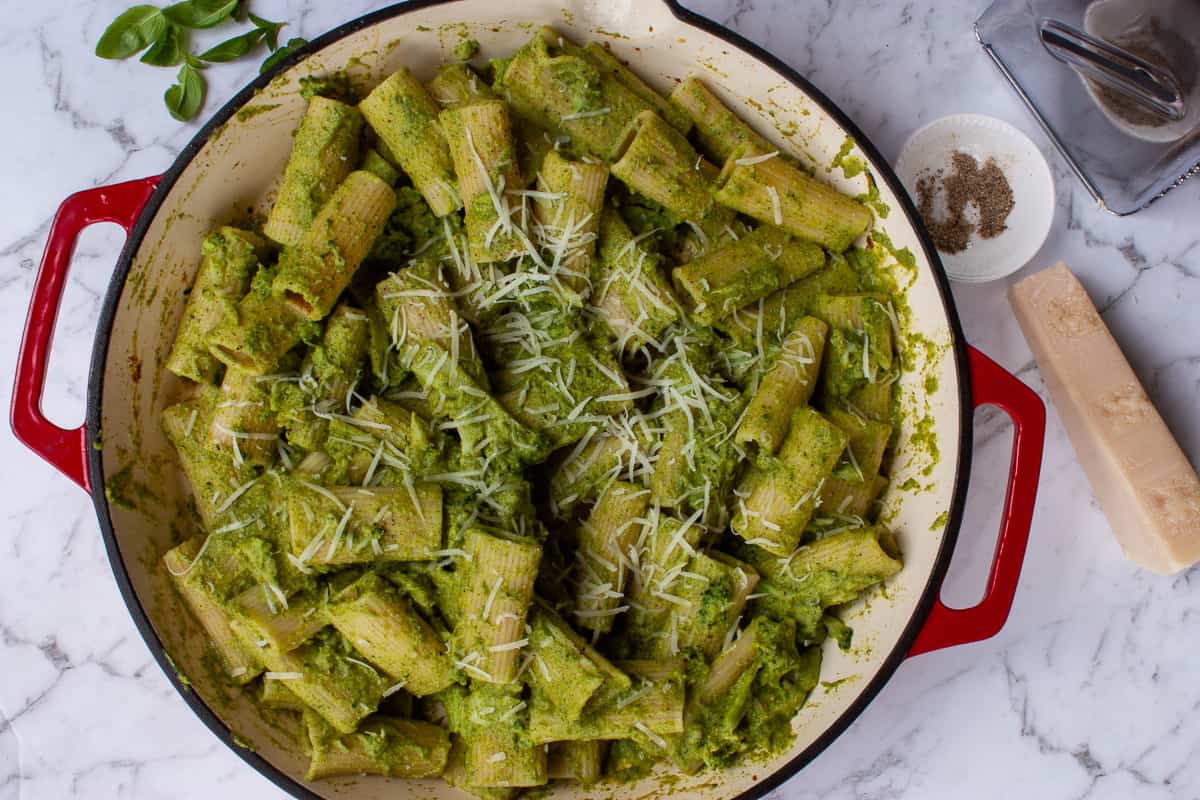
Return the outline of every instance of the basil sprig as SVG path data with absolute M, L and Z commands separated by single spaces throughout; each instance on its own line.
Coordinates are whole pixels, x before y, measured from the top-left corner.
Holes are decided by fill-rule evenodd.
M 174 118 L 184 121 L 194 118 L 203 105 L 206 92 L 206 82 L 202 71 L 210 64 L 230 62 L 243 57 L 265 44 L 269 53 L 259 71 L 266 72 L 307 41 L 300 38 L 292 38 L 281 48 L 278 43 L 279 33 L 286 23 L 269 21 L 246 11 L 242 0 L 183 0 L 163 8 L 144 4 L 131 7 L 116 18 L 103 33 L 95 49 L 96 56 L 108 59 L 126 59 L 143 52 L 141 61 L 151 66 L 166 67 L 180 66 L 175 82 L 164 94 L 165 106 Z M 189 50 L 188 31 L 211 28 L 230 20 L 242 20 L 247 15 L 253 28 L 217 44 L 196 56 Z

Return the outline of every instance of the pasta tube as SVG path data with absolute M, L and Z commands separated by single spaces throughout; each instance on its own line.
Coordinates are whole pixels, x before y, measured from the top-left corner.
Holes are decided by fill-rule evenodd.
M 403 353 L 408 344 L 419 342 L 432 344 L 449 354 L 476 383 L 486 388 L 487 379 L 468 323 L 460 314 L 451 294 L 444 282 L 435 261 L 424 259 L 392 274 L 376 285 L 375 294 L 379 310 L 388 323 L 392 346 Z
M 307 707 L 291 690 L 287 689 L 285 681 L 273 680 L 263 680 L 259 697 L 263 705 L 275 709 L 303 712 Z
M 306 776 L 309 781 L 338 776 L 377 775 L 395 778 L 424 778 L 440 775 L 446 764 L 450 749 L 450 737 L 444 729 L 430 723 L 379 716 L 369 718 L 356 732 L 342 735 L 315 712 L 307 711 L 304 716 L 310 755 L 310 762 Z
M 835 474 L 826 480 L 822 486 L 820 507 L 842 516 L 866 518 L 872 504 L 883 491 L 889 482 L 887 478 L 879 475 L 868 481 L 845 480 Z
M 627 447 L 619 437 L 607 434 L 599 434 L 581 443 L 559 463 L 551 476 L 549 490 L 551 511 L 556 517 L 564 519 L 571 516 L 579 504 L 597 498 L 607 486 L 616 479 L 626 463 Z
M 849 470 L 840 477 L 870 484 L 878 474 L 892 433 L 892 428 L 890 424 L 859 417 L 848 411 L 834 407 L 827 411 L 828 419 L 839 427 L 848 437 L 847 457 Z
M 454 631 L 456 646 L 462 657 L 463 668 L 475 679 L 498 684 L 508 683 L 515 678 L 521 648 L 527 643 L 524 626 L 541 557 L 541 547 L 532 542 L 503 538 L 472 528 L 465 534 L 463 548 L 468 555 L 462 585 L 463 595 L 461 617 Z
M 631 685 L 630 678 L 614 666 L 602 655 L 589 645 L 552 611 L 537 605 L 530 613 L 529 653 L 533 660 L 527 669 L 532 690 L 531 701 L 533 705 L 549 704 L 569 720 L 578 720 L 589 701 L 600 691 L 623 691 Z
M 466 698 L 466 715 L 470 721 L 463 732 L 465 772 L 469 785 L 481 787 L 527 787 L 544 785 L 548 780 L 545 748 L 531 741 L 525 730 L 526 704 L 510 687 L 477 684 Z
M 639 113 L 651 109 L 646 102 L 616 78 L 603 72 L 587 58 L 566 51 L 567 41 L 551 29 L 545 28 L 515 54 L 498 77 L 497 86 L 518 116 L 527 118 L 553 134 L 566 137 L 574 151 L 600 159 L 607 159 L 626 127 Z
M 601 212 L 598 233 L 597 278 L 593 283 L 591 303 L 616 337 L 619 352 L 633 353 L 647 344 L 659 345 L 664 332 L 681 316 L 678 303 L 659 269 L 660 258 L 648 250 L 633 234 L 617 212 L 609 207 Z
M 824 251 L 815 244 L 793 238 L 779 228 L 764 224 L 750 233 L 673 270 L 674 283 L 690 301 L 696 318 L 707 325 L 743 307 L 820 270 L 825 264 Z
M 684 685 L 681 659 L 653 659 L 615 662 L 614 666 L 632 678 L 632 685 L 625 689 L 616 688 L 597 697 L 579 720 L 568 720 L 552 706 L 534 703 L 530 708 L 529 734 L 535 743 L 624 739 L 633 738 L 649 742 L 663 750 L 667 749 L 665 738 L 683 731 Z
M 582 48 L 569 44 L 564 45 L 565 51 L 575 55 L 581 55 L 595 66 L 603 74 L 614 78 L 647 104 L 661 117 L 682 134 L 687 135 L 692 126 L 692 120 L 684 110 L 670 103 L 623 63 L 606 47 L 596 42 L 590 42 Z
M 715 198 L 717 202 L 760 221 L 781 227 L 793 235 L 812 241 L 834 252 L 842 252 L 872 223 L 872 213 L 866 206 L 811 177 L 781 157 L 766 157 L 742 144 L 731 153 L 715 183 Z
M 762 378 L 737 431 L 736 440 L 744 444 L 756 443 L 761 453 L 772 455 L 778 450 L 788 431 L 793 411 L 807 404 L 811 398 L 817 384 L 828 325 L 813 317 L 803 317 L 784 339 L 773 363 Z
M 289 443 L 310 451 L 319 449 L 324 445 L 331 413 L 348 404 L 346 399 L 360 378 L 360 365 L 367 353 L 370 322 L 365 314 L 342 303 L 332 313 L 326 321 L 321 341 L 309 351 L 301 364 L 299 381 L 284 380 L 272 381 L 271 404 L 278 411 L 279 421 L 286 430 Z M 269 380 L 260 376 L 259 383 Z
M 439 692 L 454 683 L 453 664 L 438 633 L 412 608 L 411 603 L 376 574 L 368 574 L 341 592 L 329 612 L 329 620 L 366 659 L 384 671 L 410 694 L 423 696 Z
M 443 110 L 439 118 L 448 142 L 465 209 L 465 222 L 471 257 L 477 263 L 507 260 L 528 251 L 530 243 L 521 218 L 511 204 L 508 194 L 523 187 L 516 156 L 507 106 L 502 100 L 484 100 Z
M 609 632 L 620 609 L 629 575 L 629 564 L 649 506 L 650 491 L 630 483 L 619 481 L 609 486 L 601 496 L 580 528 L 576 557 L 574 618 L 579 626 L 594 631 Z
M 360 169 L 372 173 L 391 186 L 395 186 L 402 174 L 375 148 L 369 148 L 363 157 Z
M 219 604 L 201 588 L 187 580 L 188 573 L 204 542 L 204 537 L 197 536 L 187 540 L 164 554 L 163 561 L 173 584 L 188 608 L 206 633 L 226 676 L 236 684 L 244 684 L 254 679 L 263 670 L 254 648 L 246 646 L 230 627 L 230 620 Z
M 266 585 L 258 585 L 246 590 L 235 599 L 232 604 L 240 621 L 252 629 L 262 641 L 281 652 L 289 652 L 297 648 L 328 624 L 328 619 L 319 598 L 313 593 L 295 595 L 285 600 L 287 606 L 281 607 L 280 601 Z
M 170 406 L 163 411 L 162 424 L 167 437 L 175 447 L 184 473 L 192 490 L 196 509 L 207 530 L 213 530 L 219 527 L 218 519 L 221 513 L 228 510 L 226 501 L 230 495 L 232 487 L 242 486 L 254 478 L 252 466 L 244 461 L 239 464 L 225 452 L 213 448 L 203 433 L 211 411 L 211 399 L 194 399 Z
M 359 170 L 349 174 L 324 205 L 296 247 L 285 250 L 281 256 L 278 271 L 272 284 L 273 293 L 284 298 L 309 319 L 318 320 L 327 316 L 375 241 L 396 204 L 396 195 L 388 184 L 372 173 Z
M 376 561 L 406 561 L 431 559 L 442 546 L 442 491 L 436 484 L 421 484 L 408 488 L 321 487 L 308 481 L 296 480 L 288 486 L 286 493 L 292 554 L 302 566 L 365 563 Z
M 449 149 L 438 122 L 438 106 L 426 90 L 407 68 L 402 67 L 377 86 L 359 105 L 362 113 L 394 159 L 409 177 L 436 216 L 442 217 L 462 207 Z
M 246 460 L 253 464 L 270 466 L 276 458 L 280 427 L 279 422 L 270 405 L 270 384 L 257 376 L 231 366 L 226 372 L 218 395 L 214 400 L 214 407 L 209 428 L 209 437 L 213 444 L 231 451 L 236 463 Z
M 359 157 L 359 141 L 362 129 L 362 116 L 358 109 L 336 100 L 316 95 L 311 98 L 295 137 L 278 196 L 263 227 L 264 234 L 285 247 L 297 246 L 325 203 L 347 176 Z
M 758 303 L 746 306 L 720 321 L 715 326 L 735 341 L 739 347 L 748 348 L 756 347 L 759 331 L 782 340 L 785 334 L 804 316 L 808 314 L 820 295 L 829 292 L 854 291 L 858 284 L 858 275 L 841 254 L 830 254 L 828 266 L 814 274 L 796 281 L 789 286 L 774 293 Z
M 740 619 L 748 598 L 760 579 L 754 568 L 724 554 L 713 551 L 709 553 L 700 553 L 690 559 L 678 583 L 680 597 L 688 604 L 677 609 L 675 622 L 679 649 L 695 648 L 711 660 L 721 649 L 727 636 Z
M 268 374 L 289 351 L 305 337 L 314 335 L 320 330 L 299 307 L 283 298 L 272 295 L 268 287 L 261 289 L 253 288 L 238 304 L 235 313 L 228 317 L 210 333 L 210 351 L 215 358 L 227 365 L 258 375 Z
M 519 790 L 507 787 L 485 787 L 472 785 L 466 769 L 466 747 L 462 736 L 451 736 L 452 742 L 448 761 L 441 777 L 450 785 L 483 800 L 511 800 Z
M 462 63 L 452 63 L 442 67 L 437 74 L 426 86 L 428 92 L 441 108 L 452 108 L 480 100 L 489 100 L 497 97 L 493 90 L 467 65 Z
M 902 569 L 894 538 L 883 526 L 869 526 L 824 536 L 782 558 L 766 557 L 755 565 L 765 575 L 755 594 L 762 595 L 751 602 L 753 611 L 780 619 L 797 619 L 801 635 L 814 636 L 825 608 L 852 601 L 868 588 L 885 580 Z
M 260 639 L 256 629 L 235 618 L 231 625 L 245 646 L 254 648 L 267 670 L 265 680 L 286 680 L 288 689 L 339 732 L 346 734 L 354 733 L 363 719 L 374 712 L 382 696 L 384 681 L 374 669 L 351 661 L 354 652 L 339 634 L 327 628 L 309 642 L 290 652 L 282 652 Z
M 691 607 L 691 603 L 679 595 L 687 565 L 695 554 L 706 529 L 694 522 L 681 522 L 663 514 L 652 519 L 653 525 L 636 552 L 637 560 L 628 592 L 629 610 L 626 614 L 626 634 L 633 650 L 639 656 L 653 658 L 678 655 L 679 651 L 678 627 L 670 622 L 674 609 Z
M 714 205 L 711 174 L 702 168 L 702 159 L 695 151 L 685 137 L 651 110 L 639 114 L 631 123 L 613 152 L 612 174 L 634 190 L 658 203 L 681 219 L 695 222 L 706 218 Z
M 167 362 L 167 368 L 179 376 L 201 383 L 215 383 L 221 362 L 208 351 L 210 334 L 226 316 L 236 314 L 237 304 L 250 288 L 251 280 L 260 263 L 266 256 L 266 242 L 254 233 L 225 226 L 206 237 L 202 245 L 202 260 L 187 300 L 183 316 Z
M 761 136 L 727 107 L 705 85 L 699 78 L 693 76 L 686 79 L 676 86 L 670 96 L 670 104 L 685 113 L 694 124 L 696 138 L 704 152 L 721 164 L 725 163 L 729 156 L 741 146 L 746 145 L 751 152 L 766 153 L 773 149 L 768 141 Z
M 793 411 L 789 429 L 774 462 L 766 466 L 756 465 L 750 468 L 737 491 L 739 502 L 732 524 L 733 531 L 749 543 L 759 546 L 777 555 L 787 555 L 797 546 L 819 498 L 822 481 L 828 477 L 847 446 L 847 437 L 842 431 L 817 412 L 806 406 Z
M 602 740 L 591 741 L 574 741 L 554 742 L 549 744 L 547 773 L 549 778 L 556 779 L 574 780 L 585 786 L 591 786 L 603 776 L 604 760 L 608 744 Z
M 592 268 L 609 170 L 604 165 L 577 161 L 569 161 L 552 150 L 544 157 L 538 177 L 538 190 L 544 193 L 537 196 L 534 204 L 536 241 L 550 256 L 550 274 L 556 277 L 569 292 L 584 298 L 590 293 Z

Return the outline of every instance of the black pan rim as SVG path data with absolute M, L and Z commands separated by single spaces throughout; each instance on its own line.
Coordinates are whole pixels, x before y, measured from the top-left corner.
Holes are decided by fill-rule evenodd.
M 275 77 L 326 46 L 384 20 L 430 7 L 467 0 L 411 0 L 352 19 L 306 44 L 234 95 L 193 137 L 162 176 L 126 240 L 104 298 L 89 372 L 86 419 L 88 465 L 94 504 L 105 548 L 118 588 L 135 625 L 154 658 L 174 688 L 210 731 L 237 755 L 282 790 L 306 800 L 321 800 L 320 796 L 241 743 L 234 733 L 179 675 L 149 619 L 135 591 L 115 535 L 105 489 L 102 449 L 99 445 L 105 368 L 114 320 L 132 261 L 149 227 L 178 178 L 215 132 Z M 737 796 L 736 800 L 756 800 L 788 780 L 833 743 L 862 713 L 905 660 L 938 595 L 956 543 L 964 509 L 970 465 L 973 405 L 967 346 L 943 266 L 913 204 L 890 165 L 857 125 L 819 89 L 774 55 L 727 28 L 680 5 L 679 0 L 662 0 L 678 21 L 719 38 L 772 69 L 809 96 L 849 134 L 870 159 L 876 179 L 888 184 L 914 230 L 933 273 L 951 335 L 959 393 L 959 438 L 954 485 L 941 545 L 914 612 L 892 651 L 853 702 L 818 738 L 791 760 Z

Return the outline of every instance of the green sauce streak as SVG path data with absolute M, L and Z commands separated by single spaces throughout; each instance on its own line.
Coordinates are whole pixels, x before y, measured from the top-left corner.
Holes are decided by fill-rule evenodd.
M 850 153 L 856 145 L 853 137 L 847 136 L 837 154 L 825 171 L 829 172 L 840 167 L 845 178 L 852 178 L 866 171 L 866 164 L 862 159 L 856 156 L 851 156 Z M 875 199 L 878 200 L 878 191 L 872 180 L 870 186 L 875 189 Z M 881 216 L 887 218 L 886 210 Z
M 822 681 L 821 684 L 827 691 L 831 691 L 835 690 L 841 686 L 850 683 L 855 682 L 859 676 L 855 675 L 851 675 L 832 681 Z
M 132 464 L 127 464 L 105 480 L 105 495 L 109 502 L 130 511 L 138 511 L 158 501 L 157 495 L 146 485 L 134 477 Z
M 279 104 L 261 104 L 259 105 L 247 106 L 238 111 L 236 117 L 239 121 L 243 122 L 274 109 L 279 107 Z
M 453 48 L 452 52 L 455 58 L 460 61 L 468 61 L 478 53 L 480 49 L 480 45 L 478 41 L 472 38 L 465 38 Z

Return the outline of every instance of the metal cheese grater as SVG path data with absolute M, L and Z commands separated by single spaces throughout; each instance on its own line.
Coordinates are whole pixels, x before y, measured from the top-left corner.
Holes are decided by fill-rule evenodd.
M 1092 195 L 1105 209 L 1122 216 L 1141 210 L 1200 169 L 1200 0 L 996 0 L 974 25 L 977 38 Z

